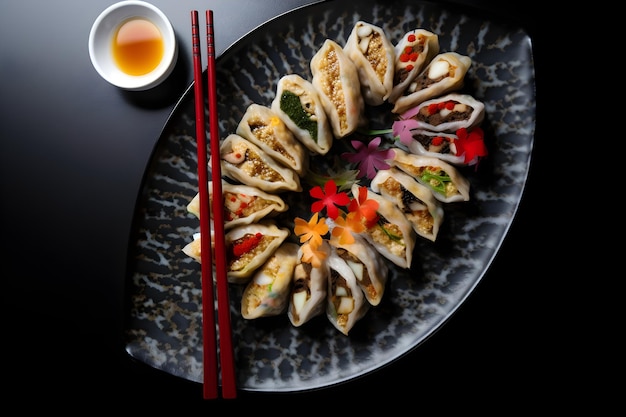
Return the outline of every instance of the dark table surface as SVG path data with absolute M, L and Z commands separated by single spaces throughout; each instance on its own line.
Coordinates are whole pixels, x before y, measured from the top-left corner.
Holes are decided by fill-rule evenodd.
M 98 14 L 113 2 L 105 0 L 20 0 L 0 3 L 0 170 L 2 257 L 3 342 L 10 386 L 6 399 L 18 400 L 24 411 L 42 401 L 52 410 L 84 410 L 86 415 L 98 410 L 175 410 L 179 413 L 195 410 L 217 410 L 225 401 L 202 401 L 201 385 L 150 368 L 131 359 L 123 349 L 123 292 L 131 222 L 141 180 L 160 132 L 176 102 L 193 79 L 189 42 L 181 42 L 181 59 L 187 63 L 179 66 L 160 94 L 128 94 L 106 83 L 91 66 L 87 49 L 89 29 Z M 547 169 L 546 135 L 541 117 L 545 84 L 545 41 L 539 35 L 540 2 L 456 1 L 485 11 L 485 15 L 522 25 L 533 38 L 538 104 L 538 116 L 531 169 L 523 200 L 504 244 L 481 283 L 451 319 L 415 351 L 400 360 L 352 382 L 314 392 L 281 394 L 243 392 L 226 406 L 233 412 L 254 405 L 254 409 L 272 411 L 274 406 L 292 414 L 308 408 L 286 408 L 282 404 L 295 399 L 313 407 L 320 404 L 382 403 L 401 406 L 434 406 L 443 411 L 456 404 L 468 409 L 491 407 L 496 397 L 514 404 L 531 404 L 549 395 L 553 374 L 535 358 L 552 354 L 542 331 L 550 320 L 541 310 L 546 296 L 534 284 L 541 279 L 537 268 L 550 244 L 537 239 L 537 217 L 545 208 L 539 194 L 538 176 Z M 174 1 L 153 0 L 172 21 L 179 39 L 188 39 L 190 9 L 215 11 L 218 54 L 250 29 L 277 14 L 311 1 L 195 0 Z M 532 385 L 522 382 L 532 377 Z

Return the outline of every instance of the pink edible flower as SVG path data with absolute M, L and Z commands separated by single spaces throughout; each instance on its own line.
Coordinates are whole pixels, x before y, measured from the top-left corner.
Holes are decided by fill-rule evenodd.
M 356 149 L 356 153 L 347 152 L 342 154 L 343 157 L 350 162 L 358 164 L 359 173 L 358 178 L 366 177 L 371 180 L 376 174 L 377 170 L 381 170 L 389 169 L 390 165 L 386 161 L 394 158 L 395 154 L 393 150 L 389 149 L 378 149 L 381 142 L 381 137 L 376 137 L 370 141 L 367 145 L 361 141 L 355 140 L 351 141 L 352 146 Z

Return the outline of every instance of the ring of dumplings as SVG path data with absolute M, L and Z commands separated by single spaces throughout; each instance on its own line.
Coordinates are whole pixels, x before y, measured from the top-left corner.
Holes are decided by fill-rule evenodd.
M 480 125 L 484 117 L 484 104 L 469 95 L 459 93 L 472 59 L 454 52 L 440 52 L 436 33 L 419 28 L 407 32 L 394 46 L 381 27 L 358 20 L 343 46 L 328 38 L 310 60 L 312 79 L 289 73 L 279 80 L 272 103 L 250 105 L 237 126 L 220 144 L 229 283 L 245 285 L 240 311 L 247 320 L 287 313 L 291 323 L 297 327 L 324 313 L 333 326 L 346 335 L 370 308 L 377 306 L 383 297 L 390 266 L 410 269 L 416 238 L 435 241 L 444 216 L 444 204 L 470 200 L 470 184 L 458 167 L 475 164 L 486 155 Z M 366 107 L 388 106 L 395 117 L 392 142 L 386 144 L 385 165 L 379 165 L 365 177 L 364 164 L 357 165 L 358 179 L 353 181 L 347 193 L 361 205 L 375 204 L 376 219 L 357 232 L 352 228 L 350 241 L 334 236 L 348 218 L 319 218 L 317 211 L 308 223 L 330 237 L 312 245 L 294 237 L 294 224 L 287 226 L 275 221 L 289 215 L 289 206 L 282 197 L 288 193 L 304 193 L 307 184 L 313 184 L 322 177 L 313 161 L 325 156 L 336 145 L 366 148 L 362 133 L 367 129 Z M 182 251 L 200 263 L 200 236 L 198 232 Z M 200 218 L 197 193 L 187 206 L 188 212 Z M 372 140 L 366 145 L 379 144 Z

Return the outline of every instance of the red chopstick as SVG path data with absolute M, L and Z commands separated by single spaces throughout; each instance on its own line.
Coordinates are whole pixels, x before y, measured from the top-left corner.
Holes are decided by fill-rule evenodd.
M 223 210 L 224 204 L 222 191 L 219 131 L 217 104 L 217 95 L 215 61 L 215 46 L 213 16 L 213 10 L 207 10 L 206 13 L 208 90 L 209 110 L 210 140 L 212 158 L 211 162 L 213 194 L 213 219 L 215 239 L 215 261 L 218 305 L 218 320 L 220 355 L 222 391 L 222 398 L 232 399 L 236 397 L 236 381 L 231 330 L 229 292 L 227 277 L 227 273 Z
M 211 255 L 212 255 L 209 194 L 208 187 L 208 170 L 204 107 L 204 93 L 198 17 L 197 11 L 192 11 L 191 15 L 192 37 L 192 48 L 194 71 L 194 84 L 196 127 L 198 178 L 200 211 L 201 257 L 202 318 L 203 326 L 203 398 L 208 399 L 214 399 L 218 397 L 218 383 L 217 350 L 215 322 L 212 267 Z
M 203 347 L 203 398 L 214 399 L 218 397 L 219 374 L 217 364 L 218 355 L 214 308 L 212 264 L 215 264 L 217 292 L 220 363 L 222 378 L 222 398 L 236 398 L 236 386 L 230 317 L 230 306 L 228 288 L 223 213 L 223 200 L 221 180 L 221 167 L 219 145 L 219 130 L 217 108 L 217 97 L 215 75 L 215 54 L 213 20 L 213 14 L 211 10 L 206 11 L 207 27 L 209 117 L 212 161 L 211 160 L 213 205 L 211 209 L 209 201 L 207 150 L 204 111 L 204 93 L 198 17 L 198 11 L 191 10 L 192 30 L 192 45 L 194 72 L 194 85 L 195 101 L 200 209 L 202 291 Z M 211 217 L 213 217 L 213 229 L 214 249 L 211 245 Z

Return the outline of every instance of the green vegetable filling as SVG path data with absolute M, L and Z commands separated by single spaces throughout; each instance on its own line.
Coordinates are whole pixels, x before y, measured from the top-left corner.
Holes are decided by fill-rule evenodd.
M 422 174 L 421 178 L 424 182 L 429 184 L 431 188 L 440 193 L 446 195 L 446 184 L 451 182 L 451 177 L 443 171 L 436 172 L 425 170 Z
M 289 91 L 284 91 L 281 96 L 280 105 L 281 110 L 286 113 L 295 124 L 301 129 L 308 131 L 311 136 L 317 144 L 318 136 L 317 122 L 311 120 L 311 116 L 302 106 L 299 96 Z

